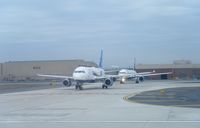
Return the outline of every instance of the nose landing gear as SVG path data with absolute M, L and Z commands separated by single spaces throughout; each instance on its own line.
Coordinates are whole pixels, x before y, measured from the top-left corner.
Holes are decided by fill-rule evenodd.
M 80 83 L 76 83 L 75 88 L 77 90 L 83 90 L 82 84 Z

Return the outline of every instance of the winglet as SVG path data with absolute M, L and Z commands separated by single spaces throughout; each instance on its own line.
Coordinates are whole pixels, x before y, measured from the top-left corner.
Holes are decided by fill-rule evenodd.
M 101 50 L 100 58 L 99 63 L 99 68 L 103 68 L 103 50 Z

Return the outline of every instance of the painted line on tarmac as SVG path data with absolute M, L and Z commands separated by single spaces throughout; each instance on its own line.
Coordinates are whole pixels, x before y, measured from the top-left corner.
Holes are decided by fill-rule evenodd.
M 123 101 L 124 100 L 131 103 L 137 103 L 131 100 L 129 100 L 129 98 L 134 96 L 138 94 L 136 93 L 130 93 L 132 94 L 128 94 L 128 95 L 123 97 Z
M 185 104 L 179 105 L 167 105 L 153 104 L 146 103 L 137 101 L 130 100 L 129 98 L 134 96 L 138 94 L 135 93 L 132 93 L 128 95 L 123 97 L 123 101 L 124 100 L 130 103 L 136 103 L 148 105 L 160 106 L 165 107 L 199 107 L 200 105 L 200 104 L 193 104 L 187 105 L 189 104 L 183 105 Z M 158 100 L 146 100 L 146 101 L 150 102 L 155 101 L 154 103 L 157 102 L 161 102 Z M 168 101 L 173 101 L 171 100 L 165 100 L 165 102 Z M 141 100 L 144 101 L 145 101 L 145 100 Z M 172 100 L 175 101 L 177 100 Z
M 200 104 L 194 104 L 186 105 L 182 104 L 184 105 L 173 105 L 176 107 L 192 107 L 195 106 L 193 107 L 197 106 L 196 107 L 200 106 Z
M 134 99 L 135 101 L 134 102 L 144 103 L 155 102 L 163 102 L 161 103 L 166 102 L 180 102 L 180 100 L 140 100 Z
M 145 121 L 146 120 L 142 121 L 144 120 L 138 121 L 117 121 L 119 120 L 111 121 L 72 121 L 74 120 L 70 121 L 22 121 L 24 120 L 20 121 L 16 121 L 12 120 L 14 121 L 0 121 L 0 123 L 200 123 L 200 121 L 191 121 L 193 120 L 189 121 L 178 120 L 176 121 L 171 121 L 165 120 L 167 121 L 162 120 L 158 120 L 150 121 L 149 120 Z

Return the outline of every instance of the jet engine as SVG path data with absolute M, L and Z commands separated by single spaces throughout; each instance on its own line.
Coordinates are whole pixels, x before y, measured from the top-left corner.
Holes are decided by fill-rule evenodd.
M 67 86 L 65 87 L 69 87 L 73 84 L 72 83 L 70 79 L 66 79 L 63 81 L 63 85 Z
M 144 81 L 144 77 L 139 77 L 139 81 L 142 82 Z
M 144 81 L 144 77 L 142 76 L 138 77 L 137 77 L 135 82 L 137 83 L 142 82 Z
M 112 86 L 113 84 L 113 80 L 109 78 L 107 78 L 106 80 L 105 78 L 104 84 L 107 86 Z

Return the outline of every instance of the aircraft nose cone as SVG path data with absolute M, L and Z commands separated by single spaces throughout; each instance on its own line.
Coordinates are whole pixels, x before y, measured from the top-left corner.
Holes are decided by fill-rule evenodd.
M 84 74 L 82 74 L 74 73 L 73 76 L 74 79 L 80 80 L 84 80 L 88 77 Z

